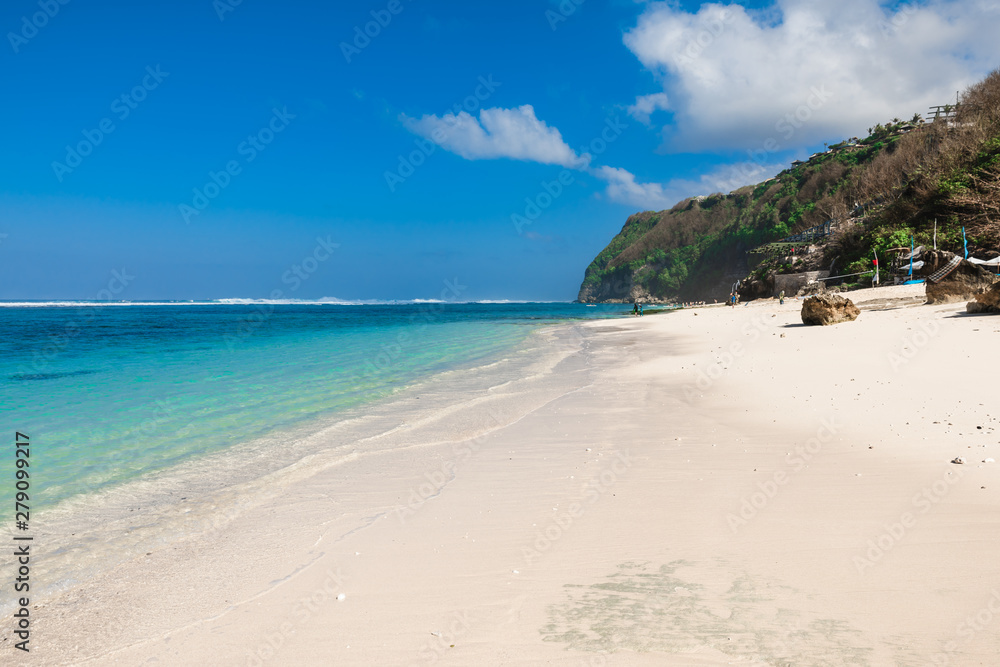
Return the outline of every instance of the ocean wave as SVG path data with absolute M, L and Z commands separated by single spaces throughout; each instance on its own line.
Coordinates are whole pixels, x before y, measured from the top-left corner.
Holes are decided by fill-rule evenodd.
M 208 300 L 168 300 L 146 301 L 98 301 L 76 300 L 20 301 L 0 301 L 0 308 L 55 307 L 78 307 L 176 306 L 251 305 L 310 305 L 355 306 L 415 305 L 438 304 L 463 305 L 474 304 L 486 305 L 525 304 L 548 304 L 573 303 L 568 301 L 533 301 L 498 299 L 463 301 L 448 301 L 437 299 L 372 299 L 346 300 L 333 297 L 325 297 L 317 299 L 279 299 L 232 297 Z
M 0 307 L 81 307 L 104 306 L 156 305 L 175 305 L 182 302 L 152 302 L 139 304 L 134 302 L 126 301 L 85 301 L 63 300 L 61 301 L 0 301 Z
M 243 298 L 223 298 L 210 300 L 142 301 L 96 301 L 74 300 L 30 301 L 0 301 L 0 307 L 105 307 L 140 306 L 144 307 L 155 306 L 207 306 L 230 305 L 345 305 L 349 306 L 368 305 L 383 305 L 424 303 L 431 302 L 417 300 L 405 301 L 345 300 L 325 298 L 312 300 L 306 299 L 265 299 Z

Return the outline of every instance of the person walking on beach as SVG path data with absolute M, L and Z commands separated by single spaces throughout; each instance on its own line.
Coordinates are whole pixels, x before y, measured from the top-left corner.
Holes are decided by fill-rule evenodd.
M 640 318 L 643 314 L 643 308 L 641 304 L 639 304 L 638 311 L 638 315 Z
M 639 307 L 638 305 L 635 301 L 633 304 L 633 309 L 632 313 L 635 317 L 639 315 Z
M 779 305 L 783 305 L 785 294 L 784 290 L 783 290 L 779 292 Z
M 731 308 L 735 308 L 736 302 L 736 298 L 735 293 L 731 292 L 729 299 L 730 301 Z

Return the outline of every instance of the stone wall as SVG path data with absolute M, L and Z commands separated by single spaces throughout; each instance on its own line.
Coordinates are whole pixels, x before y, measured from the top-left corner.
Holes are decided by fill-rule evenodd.
M 790 274 L 779 274 L 774 276 L 774 294 L 776 297 L 779 292 L 784 291 L 787 298 L 795 295 L 801 287 L 820 278 L 825 278 L 830 276 L 829 271 L 811 271 L 802 273 Z

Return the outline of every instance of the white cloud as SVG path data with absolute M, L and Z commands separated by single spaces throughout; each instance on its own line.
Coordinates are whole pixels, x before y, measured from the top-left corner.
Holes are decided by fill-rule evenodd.
M 665 110 L 669 109 L 669 103 L 668 96 L 664 93 L 656 93 L 654 94 L 640 96 L 636 98 L 635 104 L 627 107 L 627 112 L 634 118 L 644 124 L 649 125 L 650 121 L 650 115 L 657 110 Z
M 589 162 L 589 156 L 578 156 L 563 140 L 559 130 L 536 118 L 532 105 L 524 105 L 513 109 L 493 108 L 480 110 L 478 119 L 463 110 L 457 114 L 448 113 L 443 116 L 425 115 L 418 119 L 401 114 L 400 119 L 408 130 L 437 144 L 449 151 L 469 160 L 507 158 L 580 168 Z
M 713 148 L 759 148 L 770 137 L 784 150 L 859 134 L 878 122 L 925 112 L 930 105 L 952 102 L 956 92 L 1000 65 L 1000 4 L 991 0 L 930 0 L 886 10 L 875 0 L 779 0 L 769 12 L 750 12 L 739 5 L 704 4 L 695 14 L 679 10 L 674 3 L 649 4 L 634 28 L 625 33 L 624 42 L 646 67 L 662 77 L 675 114 L 676 127 L 664 136 L 672 149 Z
M 717 192 L 728 193 L 745 185 L 756 183 L 784 169 L 786 165 L 764 164 L 749 162 L 721 166 L 697 179 L 673 179 L 664 184 L 658 183 L 639 183 L 633 174 L 622 168 L 604 166 L 591 170 L 591 174 L 608 182 L 605 193 L 608 198 L 614 201 L 635 206 L 647 210 L 664 210 L 689 197 L 711 194 Z
M 608 182 L 606 193 L 611 200 L 636 206 L 648 210 L 660 210 L 671 207 L 678 200 L 663 185 L 656 183 L 638 183 L 633 174 L 624 169 L 607 166 L 601 166 L 594 171 L 594 175 Z

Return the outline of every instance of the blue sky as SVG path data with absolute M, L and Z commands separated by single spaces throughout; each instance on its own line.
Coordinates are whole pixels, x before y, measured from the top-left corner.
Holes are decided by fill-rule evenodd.
M 470 3 L 404 0 L 340 3 L 209 0 L 145 3 L 98 0 L 13 0 L 0 10 L 4 135 L 0 180 L 0 299 L 128 299 L 291 298 L 389 299 L 436 298 L 456 278 L 464 299 L 573 300 L 587 265 L 635 211 L 667 208 L 683 197 L 729 190 L 771 176 L 787 163 L 894 116 L 907 116 L 953 99 L 955 92 L 1000 65 L 1000 9 L 964 2 L 878 3 L 873 0 L 720 4 L 579 0 Z

